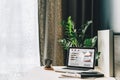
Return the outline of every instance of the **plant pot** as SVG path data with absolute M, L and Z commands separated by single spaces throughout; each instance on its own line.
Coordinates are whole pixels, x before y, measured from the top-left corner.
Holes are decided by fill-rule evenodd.
M 64 53 L 64 66 L 68 65 L 67 64 L 67 51 L 64 51 L 63 55 Z
M 95 66 L 98 66 L 98 59 L 95 59 Z

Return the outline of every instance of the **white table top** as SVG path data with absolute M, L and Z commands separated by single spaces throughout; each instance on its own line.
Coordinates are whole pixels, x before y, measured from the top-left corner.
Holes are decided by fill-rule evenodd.
M 62 73 L 60 73 L 50 70 L 44 70 L 44 67 L 36 67 L 31 70 L 27 72 L 25 76 L 20 79 L 23 80 L 97 80 L 98 78 L 97 79 L 93 78 L 82 79 L 80 78 L 72 78 L 66 77 L 68 78 L 63 77 L 65 78 L 60 78 Z M 61 68 L 61 66 L 57 67 L 59 66 L 55 67 L 57 66 L 53 67 L 55 70 Z M 108 79 L 101 79 L 102 80 L 107 80 Z M 114 79 L 110 79 L 112 80 Z M 111 80 L 109 79 L 108 80 Z M 99 79 L 99 80 L 100 80 L 100 79 Z

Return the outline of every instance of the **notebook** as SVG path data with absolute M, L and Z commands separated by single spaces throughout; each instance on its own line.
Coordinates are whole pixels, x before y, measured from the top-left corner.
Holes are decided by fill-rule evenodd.
M 95 49 L 93 48 L 86 48 L 74 47 L 70 47 L 68 51 L 67 61 L 67 65 L 64 69 L 80 70 L 83 70 L 94 69 L 95 63 Z

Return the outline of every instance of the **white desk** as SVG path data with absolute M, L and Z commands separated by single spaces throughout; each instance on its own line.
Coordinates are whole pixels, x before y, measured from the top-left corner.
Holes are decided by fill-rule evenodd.
M 59 78 L 61 75 L 62 74 L 54 71 L 48 70 L 44 70 L 44 67 L 37 67 L 35 68 L 34 68 L 31 70 L 27 72 L 25 76 L 20 79 L 23 80 L 95 80 L 95 78 L 79 79 L 81 78 L 67 78 L 69 77 L 65 78 Z M 55 69 L 62 68 L 60 67 L 56 66 L 58 67 L 52 67 Z M 104 80 L 103 78 L 102 80 Z M 105 80 L 107 80 L 106 78 Z M 110 80 L 109 78 L 108 80 Z M 99 80 L 100 80 L 100 79 L 99 78 Z M 112 80 L 112 79 L 111 78 L 111 80 Z

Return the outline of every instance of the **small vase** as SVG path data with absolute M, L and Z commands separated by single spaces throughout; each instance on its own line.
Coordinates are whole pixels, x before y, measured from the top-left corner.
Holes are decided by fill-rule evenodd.
M 98 66 L 98 59 L 95 59 L 95 66 Z
M 67 64 L 67 51 L 64 51 L 64 66 L 68 65 Z

